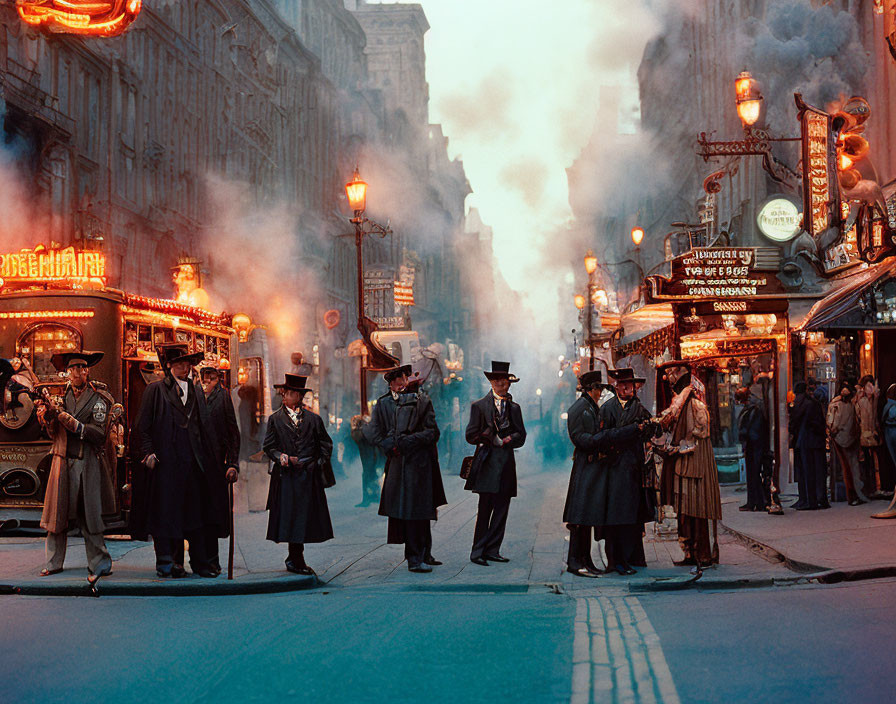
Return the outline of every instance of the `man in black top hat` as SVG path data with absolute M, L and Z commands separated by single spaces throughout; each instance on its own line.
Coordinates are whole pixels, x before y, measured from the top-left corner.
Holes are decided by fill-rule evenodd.
M 185 343 L 165 343 L 156 346 L 159 361 L 165 372 L 165 379 L 148 384 L 144 392 L 134 432 L 136 453 L 147 470 L 146 491 L 147 532 L 152 535 L 156 554 L 156 566 L 158 577 L 185 577 L 185 570 L 177 561 L 185 538 L 189 542 L 190 564 L 195 575 L 212 578 L 218 574 L 209 564 L 206 548 L 208 530 L 215 523 L 210 497 L 210 475 L 216 471 L 213 434 L 204 394 L 198 393 L 190 378 L 191 369 L 204 358 L 204 352 L 190 353 Z
M 388 517 L 388 543 L 404 544 L 409 571 L 424 573 L 432 571 L 432 566 L 443 564 L 432 556 L 432 539 L 430 521 L 437 519 L 437 508 L 447 503 L 441 479 L 436 445 L 440 435 L 432 403 L 428 395 L 420 391 L 408 393 L 405 387 L 412 370 L 409 364 L 385 371 L 384 378 L 389 385 L 389 391 L 377 400 L 370 423 L 363 430 L 371 443 L 381 449 L 386 457 L 385 476 L 380 499 L 379 515 Z
M 209 414 L 213 436 L 214 467 L 208 474 L 208 480 L 213 522 L 207 533 L 206 548 L 209 564 L 217 573 L 221 573 L 218 539 L 230 537 L 230 500 L 228 486 L 238 480 L 240 445 L 240 433 L 232 400 L 229 391 L 221 382 L 221 371 L 217 367 L 208 365 L 200 367 L 200 384 L 196 391 L 203 393 Z
M 520 380 L 509 371 L 510 363 L 492 361 L 492 370 L 483 372 L 493 388 L 487 395 L 471 405 L 470 419 L 465 434 L 467 442 L 476 446 L 471 471 L 464 488 L 480 495 L 470 560 L 477 565 L 488 566 L 489 561 L 508 562 L 500 553 L 511 499 L 517 495 L 517 480 L 514 450 L 524 445 L 526 437 L 520 406 L 514 402 L 508 392 L 511 384 Z
M 47 394 L 38 403 L 38 417 L 53 440 L 53 460 L 47 484 L 41 524 L 47 530 L 46 547 L 47 564 L 40 574 L 46 576 L 62 571 L 67 545 L 67 533 L 71 525 L 77 523 L 85 543 L 91 585 L 100 577 L 111 573 L 112 561 L 104 542 L 104 516 L 115 512 L 115 501 L 111 470 L 106 449 L 114 402 L 103 384 L 89 380 L 89 370 L 102 359 L 104 353 L 83 351 L 56 354 L 50 359 L 56 369 L 67 373 L 68 383 L 60 406 Z
M 312 390 L 306 387 L 307 377 L 287 372 L 284 383 L 275 385 L 283 400 L 282 406 L 269 417 L 263 450 L 271 461 L 271 479 L 267 507 L 270 512 L 266 539 L 276 543 L 288 542 L 287 571 L 304 575 L 311 575 L 315 572 L 305 563 L 304 544 L 324 542 L 334 538 L 325 489 L 336 484 L 330 462 L 333 444 L 320 416 L 303 406 L 302 399 Z
M 634 566 L 647 566 L 642 539 L 644 522 L 652 521 L 656 501 L 650 500 L 653 490 L 653 473 L 647 468 L 644 444 L 659 427 L 649 422 L 651 416 L 637 396 L 637 388 L 645 382 L 645 378 L 637 377 L 631 368 L 608 370 L 608 375 L 615 383 L 615 395 L 600 408 L 600 423 L 607 449 L 604 461 L 607 473 L 606 515 L 601 530 L 607 557 L 607 569 L 626 575 L 635 574 Z
M 582 394 L 569 409 L 567 415 L 568 434 L 574 446 L 573 464 L 563 518 L 570 532 L 567 561 L 567 571 L 581 577 L 594 578 L 599 576 L 599 571 L 592 559 L 591 550 L 593 527 L 601 525 L 606 509 L 606 500 L 608 473 L 602 463 L 605 448 L 604 433 L 600 428 L 599 413 L 599 400 L 604 387 L 601 371 L 585 371 L 579 378 L 579 386 Z

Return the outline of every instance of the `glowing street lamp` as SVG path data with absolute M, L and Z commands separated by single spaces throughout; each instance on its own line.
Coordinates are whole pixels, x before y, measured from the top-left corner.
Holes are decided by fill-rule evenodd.
M 634 226 L 631 231 L 631 236 L 633 244 L 637 247 L 640 246 L 645 234 L 644 230 L 639 226 Z
M 578 310 L 582 310 L 585 308 L 586 302 L 585 296 L 580 294 L 576 294 L 574 298 L 575 305 Z
M 738 115 L 745 129 L 755 124 L 760 117 L 762 96 L 758 84 L 749 72 L 743 71 L 737 78 L 735 82 L 736 102 Z
M 365 236 L 373 234 L 383 238 L 392 232 L 388 224 L 383 226 L 364 217 L 368 184 L 361 177 L 357 166 L 351 180 L 345 184 L 346 195 L 354 215 L 349 221 L 354 224 L 354 234 L 356 250 L 357 273 L 358 318 L 357 327 L 362 336 L 363 346 L 372 362 L 372 367 L 386 369 L 398 364 L 398 359 L 376 345 L 371 336 L 377 328 L 376 323 L 365 315 L 364 271 L 363 254 L 363 240 Z M 360 397 L 361 415 L 367 415 L 369 408 L 368 404 L 365 357 L 363 353 L 360 362 Z
M 598 265 L 598 261 L 596 256 L 589 249 L 589 251 L 584 258 L 584 262 L 586 271 L 589 275 L 593 274 L 596 270 Z
M 366 199 L 368 184 L 361 179 L 358 168 L 356 167 L 351 181 L 345 184 L 345 190 L 351 209 L 355 215 L 355 219 L 351 220 L 354 222 L 361 217 L 362 213 L 366 210 Z

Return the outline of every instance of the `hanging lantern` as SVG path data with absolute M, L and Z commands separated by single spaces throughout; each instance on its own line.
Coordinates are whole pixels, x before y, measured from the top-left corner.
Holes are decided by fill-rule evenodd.
M 366 210 L 366 196 L 368 184 L 361 179 L 358 168 L 356 167 L 351 181 L 345 185 L 346 194 L 352 211 L 357 215 Z
M 142 8 L 142 0 L 16 0 L 16 5 L 19 16 L 28 25 L 51 32 L 82 35 L 115 36 L 125 31 L 136 19 Z
M 760 117 L 762 96 L 760 92 L 758 84 L 748 71 L 743 71 L 737 78 L 735 82 L 736 101 L 737 113 L 745 128 L 754 125 Z

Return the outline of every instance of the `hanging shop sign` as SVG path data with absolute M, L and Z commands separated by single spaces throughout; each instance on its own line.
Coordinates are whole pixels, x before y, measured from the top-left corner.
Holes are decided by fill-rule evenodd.
M 95 250 L 77 250 L 73 247 L 48 249 L 41 245 L 31 250 L 26 249 L 14 253 L 0 254 L 0 285 L 54 282 L 62 281 L 81 282 L 91 281 L 102 284 L 105 282 L 106 268 L 105 254 Z
M 799 94 L 795 95 L 801 127 L 804 205 L 804 229 L 813 237 L 817 237 L 830 227 L 836 227 L 840 225 L 839 188 L 836 167 L 836 142 L 832 133 L 832 116 L 826 112 L 805 103 Z
M 795 238 L 800 232 L 802 228 L 802 216 L 797 205 L 786 197 L 778 196 L 766 201 L 759 210 L 757 217 L 757 224 L 760 230 L 767 238 L 776 242 L 787 242 Z
M 671 265 L 671 277 L 651 276 L 646 279 L 651 299 L 655 301 L 678 300 L 682 301 L 707 300 L 736 301 L 738 308 L 744 300 L 756 297 L 778 295 L 786 292 L 774 272 L 780 269 L 780 252 L 775 248 L 696 248 L 672 260 Z
M 336 328 L 340 324 L 341 316 L 340 311 L 336 309 L 330 309 L 324 313 L 323 318 L 325 327 L 329 330 Z
M 395 304 L 403 306 L 411 306 L 415 305 L 413 287 L 402 284 L 400 281 L 395 281 L 393 291 Z

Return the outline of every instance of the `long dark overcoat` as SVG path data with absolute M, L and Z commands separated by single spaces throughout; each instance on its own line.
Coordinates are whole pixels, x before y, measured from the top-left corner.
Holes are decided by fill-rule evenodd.
M 622 525 L 648 522 L 654 519 L 652 508 L 647 506 L 645 488 L 653 486 L 652 476 L 647 470 L 644 445 L 645 435 L 637 429 L 639 423 L 648 421 L 651 415 L 635 396 L 624 407 L 618 397 L 614 396 L 601 406 L 599 415 L 602 428 L 606 434 L 607 447 L 605 460 L 609 476 L 609 504 L 606 525 Z
M 210 491 L 211 515 L 214 521 L 212 528 L 215 535 L 220 538 L 230 537 L 230 517 L 228 484 L 226 480 L 226 472 L 229 467 L 239 467 L 240 433 L 232 400 L 227 389 L 219 384 L 206 398 L 201 386 L 196 384 L 197 395 L 202 395 L 205 399 L 210 421 L 213 465 L 207 476 Z
M 370 443 L 380 448 L 386 456 L 385 473 L 378 514 L 395 519 L 410 520 L 433 520 L 437 518 L 437 507 L 447 504 L 438 461 L 437 444 L 440 434 L 431 400 L 427 394 L 419 392 L 400 394 L 397 402 L 390 393 L 380 397 L 373 411 L 370 423 L 364 426 L 364 434 Z
M 643 468 L 643 448 L 636 425 L 628 425 L 624 422 L 637 410 L 630 401 L 629 408 L 623 410 L 616 396 L 609 400 L 601 408 L 588 396 L 583 394 L 568 411 L 568 432 L 575 449 L 573 466 L 564 514 L 564 522 L 576 525 L 592 526 L 631 525 L 637 523 L 642 495 L 641 480 Z M 640 464 L 634 450 L 636 445 L 641 445 L 641 459 Z
M 465 434 L 468 443 L 476 446 L 471 473 L 465 484 L 464 489 L 477 493 L 508 493 L 512 497 L 517 496 L 517 477 L 514 450 L 523 446 L 526 439 L 526 430 L 524 425 L 520 406 L 508 395 L 505 410 L 510 423 L 509 436 L 511 442 L 499 448 L 491 443 L 498 432 L 495 418 L 496 412 L 493 393 L 489 392 L 486 396 L 471 405 L 470 417 Z
M 149 384 L 144 391 L 136 424 L 133 430 L 132 450 L 138 462 L 154 453 L 158 461 L 154 469 L 144 468 L 144 480 L 140 483 L 142 496 L 135 496 L 135 502 L 142 503 L 142 512 L 145 516 L 145 526 L 137 524 L 131 527 L 135 539 L 145 539 L 146 532 L 155 537 L 182 539 L 186 533 L 204 530 L 215 523 L 209 492 L 208 474 L 214 470 L 213 442 L 208 411 L 203 394 L 197 393 L 193 384 L 189 382 L 186 406 L 180 399 L 177 383 L 170 374 L 165 379 Z
M 599 408 L 596 402 L 587 394 L 582 394 L 567 411 L 567 426 L 570 439 L 574 445 L 573 464 L 562 521 L 573 525 L 594 526 L 604 525 L 605 505 L 608 494 L 607 484 L 609 475 L 601 465 L 602 459 L 601 449 L 604 445 L 604 431 L 600 430 Z
M 307 409 L 302 409 L 299 424 L 293 424 L 285 408 L 282 406 L 268 418 L 263 450 L 271 461 L 271 478 L 267 505 L 269 516 L 267 539 L 274 542 L 319 543 L 334 538 L 325 491 L 325 476 L 332 476 L 330 465 L 333 443 L 320 417 Z M 282 467 L 280 463 L 281 454 L 299 458 L 303 464 Z

